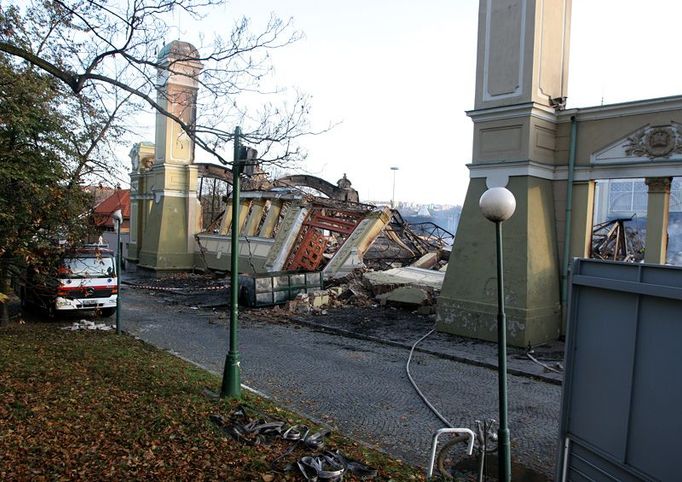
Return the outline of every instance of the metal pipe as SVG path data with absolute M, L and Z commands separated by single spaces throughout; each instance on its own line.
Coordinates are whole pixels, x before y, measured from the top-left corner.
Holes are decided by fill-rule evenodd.
M 231 281 L 230 285 L 231 299 L 229 342 L 229 350 L 226 358 L 221 389 L 221 397 L 226 397 L 238 399 L 241 397 L 240 368 L 240 355 L 238 349 L 238 340 L 237 336 L 238 326 L 238 306 L 239 284 L 238 271 L 240 222 L 239 224 L 240 194 L 240 177 L 242 166 L 242 162 L 240 158 L 240 142 L 241 128 L 236 126 L 234 136 L 233 176 L 232 205 L 231 252 Z
M 561 479 L 559 480 L 562 482 L 567 482 L 568 464 L 568 459 L 570 448 L 570 440 L 567 436 L 565 439 L 563 450 Z
M 444 433 L 466 434 L 469 440 L 467 450 L 467 455 L 472 455 L 475 437 L 474 433 L 471 429 L 465 428 L 441 428 L 434 433 L 431 450 L 430 461 L 427 470 L 427 479 L 432 478 L 438 439 Z
M 497 320 L 498 336 L 498 384 L 500 425 L 498 431 L 499 475 L 498 479 L 502 482 L 509 482 L 511 477 L 510 433 L 508 426 L 507 372 L 506 329 L 506 317 L 504 307 L 503 253 L 502 236 L 502 224 L 500 220 L 495 223 L 496 228 L 497 268 L 497 286 L 498 308 Z
M 561 302 L 562 308 L 562 318 L 565 329 L 567 307 L 568 291 L 568 278 L 571 234 L 572 230 L 572 204 L 576 154 L 577 136 L 577 120 L 575 115 L 571 117 L 571 123 L 569 143 L 569 158 L 567 182 L 564 239 L 561 280 L 562 280 Z

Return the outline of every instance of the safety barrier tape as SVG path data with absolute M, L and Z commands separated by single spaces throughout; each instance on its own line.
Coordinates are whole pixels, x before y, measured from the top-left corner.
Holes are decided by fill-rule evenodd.
M 162 291 L 171 291 L 175 292 L 182 291 L 203 291 L 220 290 L 229 288 L 229 285 L 214 286 L 204 287 L 165 287 L 149 285 L 145 285 L 130 283 L 124 283 L 135 288 L 151 290 Z

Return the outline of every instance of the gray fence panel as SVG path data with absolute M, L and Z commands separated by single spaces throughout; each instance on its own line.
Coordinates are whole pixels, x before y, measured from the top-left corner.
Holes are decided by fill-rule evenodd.
M 682 381 L 680 375 L 682 368 L 682 316 L 680 312 L 680 303 L 668 300 L 645 298 L 640 302 L 640 318 L 648 321 L 639 325 L 637 349 L 634 370 L 634 390 L 632 396 L 632 404 L 630 425 L 631 437 L 629 449 L 629 463 L 650 474 L 676 474 L 675 480 L 682 480 L 682 459 L 679 454 L 679 448 L 672 454 L 672 446 L 679 447 L 679 440 L 682 435 Z M 662 457 L 666 452 L 670 456 Z
M 596 480 L 651 480 L 674 481 L 682 480 L 682 456 L 678 455 L 678 440 L 682 433 L 682 269 L 677 267 L 619 263 L 580 259 L 575 262 L 572 275 L 566 355 L 566 372 L 562 405 L 561 443 L 562 451 L 558 476 L 571 481 Z

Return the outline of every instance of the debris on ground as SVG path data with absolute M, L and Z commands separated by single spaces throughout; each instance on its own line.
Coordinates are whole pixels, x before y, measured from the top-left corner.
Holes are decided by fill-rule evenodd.
M 390 290 L 401 285 L 412 285 L 422 287 L 431 288 L 435 290 L 440 290 L 444 281 L 445 273 L 444 272 L 412 267 L 401 267 L 383 271 L 367 272 L 363 274 L 363 279 L 368 283 L 375 294 L 380 294 Z M 390 287 L 390 289 L 383 288 L 386 286 Z
M 288 311 L 291 313 L 305 314 L 309 313 L 318 314 L 327 314 L 327 308 L 332 304 L 333 296 L 329 290 L 316 290 L 309 293 L 300 293 L 292 300 L 288 302 L 286 306 Z
M 412 267 L 426 269 L 432 269 L 437 264 L 439 260 L 440 254 L 439 252 L 429 252 L 420 258 L 411 265 Z
M 401 286 L 387 293 L 377 296 L 382 306 L 387 305 L 404 306 L 414 308 L 427 305 L 433 305 L 434 303 L 433 291 L 426 288 L 415 286 Z
M 270 462 L 273 472 L 286 473 L 298 469 L 307 481 L 342 481 L 345 474 L 352 474 L 364 480 L 368 480 L 377 476 L 378 470 L 348 457 L 339 451 L 325 450 L 325 438 L 332 432 L 327 429 L 312 431 L 307 425 L 297 424 L 290 424 L 284 421 L 269 419 L 261 414 L 249 414 L 250 410 L 241 405 L 227 417 L 217 414 L 210 415 L 210 419 L 222 432 L 241 443 L 251 445 L 271 445 L 274 439 L 280 439 L 291 443 L 290 447 Z
M 92 330 L 109 331 L 113 329 L 113 327 L 104 323 L 96 323 L 92 321 L 83 319 L 79 321 L 73 322 L 73 324 L 62 328 L 64 330 L 76 331 L 81 330 Z
M 288 313 L 305 314 L 326 314 L 327 308 L 336 308 L 345 306 L 368 307 L 387 305 L 415 310 L 420 314 L 428 315 L 434 312 L 435 302 L 442 282 L 443 274 L 436 271 L 410 267 L 406 268 L 396 268 L 382 272 L 358 270 L 327 284 L 327 290 L 314 290 L 307 293 L 300 293 L 285 306 Z
M 289 313 L 325 315 L 328 309 L 352 306 L 364 308 L 386 305 L 415 310 L 420 314 L 431 314 L 444 279 L 448 251 L 439 249 L 422 255 L 410 266 L 403 266 L 397 262 L 392 264 L 399 266 L 382 271 L 376 271 L 366 267 L 354 269 L 343 276 L 322 281 L 321 272 L 286 272 L 245 274 L 240 276 L 240 304 L 256 308 L 260 311 L 269 310 L 278 305 L 283 305 L 284 310 L 263 312 L 264 317 L 279 321 Z M 136 288 L 165 292 L 171 296 L 182 295 L 183 303 L 193 309 L 226 306 L 229 302 L 227 296 L 217 305 L 209 299 L 213 290 L 229 291 L 229 280 L 210 274 L 185 274 L 168 275 L 158 279 L 143 279 L 125 283 Z M 220 323 L 220 319 L 213 319 L 212 323 Z

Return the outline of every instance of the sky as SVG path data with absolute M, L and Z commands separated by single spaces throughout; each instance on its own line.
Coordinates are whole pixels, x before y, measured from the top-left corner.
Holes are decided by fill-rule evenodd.
M 364 201 L 391 200 L 394 175 L 390 168 L 396 166 L 395 201 L 461 205 L 466 193 L 472 146 L 472 122 L 464 112 L 473 108 L 474 96 L 478 0 L 354 0 L 334 1 L 312 0 L 234 0 L 197 25 L 177 14 L 175 36 L 193 42 L 199 33 L 209 37 L 230 25 L 231 19 L 244 15 L 253 19 L 256 26 L 274 13 L 284 19 L 293 18 L 294 28 L 304 33 L 304 39 L 273 54 L 275 80 L 279 85 L 296 87 L 312 96 L 312 126 L 322 129 L 330 123 L 340 123 L 329 132 L 302 140 L 308 155 L 302 170 L 335 183 L 345 172 Z M 682 16 L 682 3 L 675 0 L 573 0 L 568 95 L 568 107 L 580 107 L 681 94 L 677 56 L 679 21 Z

